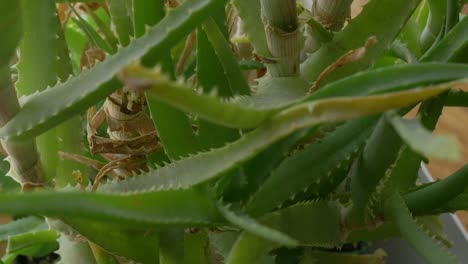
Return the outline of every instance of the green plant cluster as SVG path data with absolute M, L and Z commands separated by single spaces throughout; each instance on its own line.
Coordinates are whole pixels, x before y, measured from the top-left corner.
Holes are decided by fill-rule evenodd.
M 454 137 L 432 134 L 444 107 L 468 106 L 467 92 L 454 89 L 468 83 L 468 18 L 459 14 L 466 1 L 448 0 L 371 0 L 356 18 L 342 17 L 332 28 L 298 1 L 272 0 L 108 0 L 104 1 L 0 0 L 0 138 L 7 163 L 1 163 L 0 213 L 14 216 L 15 220 L 0 227 L 0 241 L 8 244 L 2 263 L 13 263 L 17 256 L 43 257 L 55 252 L 60 255 L 60 263 L 72 264 L 155 263 L 234 263 L 384 263 L 385 253 L 381 249 L 371 252 L 362 244 L 399 236 L 429 263 L 457 263 L 438 218 L 439 214 L 468 209 L 468 165 L 438 182 L 416 184 L 421 163 L 431 159 L 458 160 L 460 149 Z M 85 119 L 87 108 L 105 105 L 111 94 L 144 94 L 146 98 L 142 112 L 148 114 L 157 134 L 151 143 L 160 145 L 159 152 L 145 152 L 145 147 L 126 140 L 111 143 L 131 152 L 116 153 L 144 159 L 147 165 L 132 171 L 133 176 L 106 178 L 98 185 L 96 168 L 89 164 L 104 163 L 104 158 L 92 155 L 85 133 L 94 122 Z M 301 56 L 307 41 L 314 41 L 314 49 Z M 417 108 L 417 118 L 403 118 L 412 108 Z M 108 170 L 109 176 L 120 171 L 125 163 Z M 349 5 L 335 12 L 347 17 Z M 74 154 L 75 159 L 61 159 L 60 153 Z M 233 26 L 240 35 L 233 37 Z M 105 129 L 96 129 L 104 136 Z

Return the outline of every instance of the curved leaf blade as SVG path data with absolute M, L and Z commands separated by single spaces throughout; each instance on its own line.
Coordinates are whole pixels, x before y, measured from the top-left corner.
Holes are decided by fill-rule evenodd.
M 439 61 L 441 62 L 446 61 L 450 61 L 455 54 L 461 49 L 467 45 L 468 41 L 468 17 L 466 17 L 458 23 L 434 48 L 430 49 L 427 53 L 422 56 L 420 60 L 423 62 L 434 61 Z
M 32 216 L 22 218 L 0 226 L 0 242 L 4 242 L 7 241 L 8 237 L 20 234 L 38 230 L 43 230 L 47 229 L 47 225 L 45 224 L 44 220 L 38 217 Z
M 369 128 L 377 121 L 376 117 L 367 117 L 360 119 L 351 121 L 343 126 L 339 127 L 333 132 L 318 142 L 310 144 L 302 151 L 286 159 L 273 171 L 268 179 L 261 185 L 259 189 L 251 198 L 246 207 L 247 212 L 260 215 L 278 206 L 289 198 L 302 191 L 306 191 L 324 181 L 330 181 L 331 172 L 350 160 L 353 153 L 357 152 L 362 144 L 367 140 L 369 133 Z
M 308 58 L 301 66 L 302 76 L 310 82 L 313 82 L 323 70 L 347 52 L 363 45 L 370 36 L 376 36 L 378 43 L 370 47 L 364 58 L 358 62 L 346 65 L 329 76 L 325 79 L 326 82 L 355 73 L 369 66 L 390 44 L 404 26 L 418 4 L 421 0 L 382 0 L 380 1 L 370 1 L 364 8 L 360 15 L 354 19 L 350 21 L 348 26 L 343 30 L 335 35 L 334 39 L 322 47 Z
M 272 144 L 298 130 L 319 124 L 329 122 L 342 121 L 373 114 L 419 102 L 421 100 L 438 94 L 450 88 L 451 84 L 442 85 L 402 92 L 364 97 L 349 97 L 319 100 L 312 102 L 306 102 L 289 108 L 278 113 L 255 130 L 245 135 L 240 139 L 221 148 L 208 152 L 204 152 L 196 155 L 170 164 L 166 166 L 127 180 L 101 184 L 99 190 L 104 191 L 147 191 L 153 188 L 173 189 L 178 187 L 183 189 L 215 179 L 251 158 Z
M 174 10 L 159 23 L 148 30 L 147 34 L 136 40 L 103 62 L 98 64 L 90 70 L 83 72 L 77 77 L 71 79 L 64 83 L 59 83 L 55 87 L 36 94 L 26 99 L 21 110 L 13 119 L 0 129 L 0 138 L 4 139 L 33 137 L 38 135 L 98 102 L 110 93 L 120 88 L 118 83 L 109 81 L 121 68 L 130 62 L 139 58 L 146 54 L 151 48 L 162 53 L 172 46 L 184 36 L 193 30 L 195 26 L 201 22 L 212 9 L 225 2 L 224 0 L 195 0 L 188 2 L 184 2 L 181 6 Z
M 386 114 L 387 119 L 392 125 L 395 130 L 406 144 L 414 151 L 428 158 L 442 159 L 455 161 L 459 159 L 460 155 L 460 150 L 456 138 L 442 135 L 434 135 L 428 130 L 417 120 L 410 120 L 404 119 L 394 112 L 390 112 Z
M 56 241 L 59 237 L 59 234 L 54 230 L 41 230 L 43 231 L 31 232 L 12 236 L 8 238 L 8 244 L 5 256 L 3 256 L 2 260 L 6 264 L 12 264 L 17 255 L 22 255 L 36 257 L 40 257 L 45 256 L 49 254 L 58 248 L 58 245 Z
M 244 29 L 250 41 L 254 47 L 256 53 L 264 57 L 271 57 L 267 42 L 266 35 L 261 17 L 262 17 L 260 0 L 234 0 L 233 5 L 235 6 L 240 18 L 242 19 L 244 25 Z
M 341 233 L 340 229 L 341 221 L 341 217 L 340 208 L 336 205 L 325 202 L 307 202 L 309 203 L 298 204 L 288 208 L 266 215 L 259 220 L 260 223 L 290 236 L 304 246 L 315 246 L 319 247 L 332 248 L 342 242 L 346 235 Z M 260 260 L 270 251 L 281 246 L 281 244 L 266 240 L 255 235 L 249 232 L 243 232 L 236 241 L 226 261 L 227 264 L 248 263 L 261 263 Z
M 137 229 L 159 226 L 204 226 L 210 224 L 218 224 L 223 222 L 210 195 L 206 192 L 194 190 L 181 190 L 176 191 L 152 192 L 126 195 L 83 192 L 44 192 L 17 194 L 0 194 L 0 212 L 6 214 L 38 214 L 65 219 L 92 219 L 97 222 L 112 223 L 116 225 L 133 225 Z
M 299 243 L 294 239 L 276 230 L 260 224 L 256 220 L 241 212 L 240 209 L 236 209 L 231 205 L 224 205 L 218 202 L 218 208 L 223 216 L 231 223 L 239 227 L 252 234 L 262 238 L 279 244 L 284 245 L 291 247 L 297 246 Z
M 397 224 L 403 237 L 428 263 L 458 263 L 452 255 L 441 245 L 430 237 L 428 233 L 424 230 L 415 222 L 402 197 L 397 192 L 385 202 L 385 211 L 387 216 Z

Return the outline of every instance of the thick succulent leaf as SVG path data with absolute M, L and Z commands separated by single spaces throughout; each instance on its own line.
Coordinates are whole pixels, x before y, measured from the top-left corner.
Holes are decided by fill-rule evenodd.
M 405 195 L 404 197 L 410 211 L 416 214 L 424 214 L 432 211 L 452 200 L 464 192 L 468 186 L 468 165 L 465 166 L 445 179 L 434 183 L 423 188 L 418 189 Z
M 422 62 L 437 61 L 442 62 L 446 61 L 450 61 L 457 52 L 463 48 L 467 46 L 468 40 L 468 17 L 466 17 L 458 23 L 440 42 L 420 58 Z
M 462 90 L 451 90 L 447 95 L 447 97 L 445 101 L 445 106 L 466 107 L 468 107 L 468 92 L 466 92 Z
M 125 195 L 82 192 L 46 192 L 15 194 L 0 194 L 0 212 L 6 214 L 38 214 L 65 219 L 92 219 L 97 222 L 106 223 L 112 223 L 116 225 L 132 225 L 139 229 L 158 226 L 204 226 L 210 224 L 215 224 L 223 222 L 210 195 L 206 192 L 194 190 L 182 190 L 178 191 L 167 191 Z
M 378 249 L 371 254 L 366 254 L 348 253 L 344 252 L 342 253 L 321 251 L 308 249 L 304 253 L 299 264 L 304 264 L 327 263 L 335 263 L 358 264 L 384 264 L 387 255 L 383 249 Z
M 408 50 L 418 58 L 421 56 L 420 38 L 421 28 L 414 17 L 414 14 L 418 12 L 419 8 L 413 14 L 413 18 L 409 19 L 407 23 L 401 32 L 398 37 L 398 41 L 400 41 L 404 44 Z
M 279 167 L 274 170 L 271 175 L 252 197 L 247 205 L 247 212 L 260 215 L 278 206 L 288 199 L 301 191 L 305 192 L 316 187 L 323 181 L 331 181 L 330 176 L 333 171 L 350 162 L 352 155 L 356 153 L 367 139 L 370 133 L 369 128 L 374 125 L 378 117 L 373 116 L 351 121 L 344 125 L 338 128 L 333 132 L 319 141 L 308 145 L 305 149 L 290 157 L 284 160 Z
M 42 218 L 34 216 L 28 216 L 30 217 L 25 217 L 0 226 L 0 242 L 4 242 L 7 241 L 9 236 L 14 236 L 19 234 L 26 233 L 32 231 L 40 231 L 48 229 L 47 225 Z
M 467 77 L 468 66 L 461 64 L 451 64 L 427 63 L 425 64 L 404 64 L 381 68 L 355 74 L 346 78 L 334 82 L 324 86 L 310 96 L 303 97 L 309 88 L 306 82 L 301 78 L 263 78 L 259 80 L 259 84 L 256 93 L 251 97 L 243 97 L 238 100 L 241 104 L 261 109 L 275 109 L 285 107 L 301 100 L 308 101 L 331 97 L 346 96 L 355 96 L 405 90 L 416 87 L 444 82 Z
M 159 252 L 160 256 L 159 260 L 161 264 L 173 264 L 184 263 L 185 239 L 185 231 L 181 229 L 175 228 L 171 228 L 167 229 L 163 229 L 158 232 L 160 241 L 164 241 L 160 246 Z
M 443 28 L 447 11 L 447 6 L 446 1 L 431 0 L 427 0 L 429 8 L 430 13 L 427 19 L 427 21 L 420 38 L 421 46 L 422 50 L 424 51 L 428 50 L 435 41 L 437 37 Z
M 320 138 L 324 132 L 316 127 L 312 127 L 312 128 L 300 130 L 272 145 L 257 155 L 250 161 L 243 165 L 243 171 L 246 176 L 246 194 L 244 199 L 248 199 L 253 193 L 257 191 L 260 186 L 268 177 L 271 173 L 287 156 L 297 146 L 309 135 L 313 135 Z
M 232 2 L 236 9 L 240 18 L 241 18 L 244 25 L 244 30 L 246 33 L 255 50 L 255 53 L 259 55 L 267 58 L 271 57 L 267 42 L 266 35 L 263 24 L 262 20 L 261 7 L 260 0 L 234 0 Z
M 371 220 L 372 222 L 375 215 L 373 209 L 380 209 L 380 205 L 375 203 L 379 201 L 384 192 L 384 188 L 390 179 L 393 165 L 398 158 L 399 152 L 401 150 L 402 142 L 400 138 L 393 129 L 386 119 L 383 117 L 380 119 L 368 140 L 360 156 L 350 169 L 349 176 L 351 180 L 350 186 L 351 190 L 351 196 L 353 203 L 352 207 L 353 215 L 359 218 L 361 223 Z
M 112 31 L 112 25 L 107 15 L 101 16 L 99 11 L 101 11 L 100 9 L 94 10 L 88 7 L 85 7 L 86 10 L 88 15 L 92 18 L 92 20 L 96 25 L 97 31 L 101 33 L 106 41 L 110 46 L 112 50 L 112 54 L 116 52 L 118 48 L 118 40 L 117 38 Z M 70 39 L 69 44 L 71 41 Z
M 267 240 L 283 245 L 291 247 L 297 246 L 299 243 L 294 239 L 276 230 L 263 225 L 258 222 L 257 221 L 241 211 L 240 208 L 235 208 L 234 205 L 225 205 L 220 202 L 218 205 L 221 214 L 231 223 L 235 225 L 252 234 Z
M 100 264 L 102 263 L 97 263 L 92 251 L 87 241 L 85 241 L 68 236 L 62 233 L 58 241 L 59 245 L 59 249 L 55 252 L 60 256 L 60 260 L 57 264 Z
M 464 191 L 455 198 L 449 201 L 443 205 L 436 209 L 430 212 L 430 214 L 454 213 L 458 211 L 467 211 L 468 209 L 468 189 L 465 189 Z
M 226 72 L 226 63 L 219 56 L 219 49 L 217 52 L 215 47 L 220 48 L 216 44 L 225 43 L 227 36 L 226 17 L 224 7 L 220 6 L 214 13 L 211 18 L 208 18 L 204 23 L 205 27 L 198 27 L 196 39 L 197 45 L 196 59 L 197 67 L 197 85 L 204 94 L 215 94 L 222 98 L 227 98 L 231 97 L 236 93 L 236 89 L 230 79 L 235 76 L 230 76 Z M 239 138 L 239 131 L 234 129 L 217 124 L 199 117 L 198 120 L 198 136 L 200 143 L 205 150 L 222 146 L 227 142 L 231 142 Z M 212 39 L 209 39 L 209 33 L 216 33 L 211 35 Z M 231 52 L 229 46 L 227 52 Z M 206 25 L 208 25 L 208 30 L 206 30 Z M 213 39 L 214 35 L 218 39 Z M 243 81 L 243 76 L 240 75 Z
M 8 237 L 8 244 L 5 255 L 3 256 L 2 260 L 5 264 L 9 264 L 13 263 L 16 256 L 21 255 L 36 257 L 40 257 L 45 256 L 53 252 L 58 248 L 58 244 L 56 240 L 59 238 L 59 234 L 54 230 L 42 230 L 44 231 L 39 231 L 20 234 L 18 235 Z
M 226 102 L 214 97 L 198 94 L 186 86 L 180 83 L 173 83 L 157 71 L 150 71 L 136 65 L 125 67 L 121 77 L 127 85 L 136 88 L 151 88 L 148 93 L 167 103 L 186 111 L 195 113 L 207 120 L 230 127 L 247 128 L 255 127 L 268 118 L 275 112 L 282 109 L 291 104 L 298 102 L 305 83 L 299 79 L 284 78 L 282 82 L 278 80 L 280 84 L 287 86 L 295 84 L 295 92 L 275 92 L 271 94 L 266 93 L 266 87 L 282 88 L 278 85 L 268 86 L 272 83 L 267 80 L 259 88 L 258 97 L 254 96 L 251 100 L 244 97 L 237 101 Z M 467 76 L 468 66 L 459 64 L 441 65 L 430 64 L 421 66 L 392 67 L 385 69 L 379 69 L 366 74 L 359 74 L 333 83 L 301 101 L 311 101 L 326 98 L 344 96 L 354 96 L 410 89 L 416 86 L 441 82 Z M 437 72 L 429 72 L 437 69 L 441 70 Z M 444 72 L 443 76 L 439 75 L 440 71 Z M 397 73 L 400 78 L 394 78 Z M 403 83 L 403 79 L 408 82 Z
M 0 67 L 4 67 L 10 63 L 10 60 L 13 56 L 18 43 L 21 37 L 22 30 L 21 25 L 18 21 L 21 16 L 21 8 L 20 1 L 2 1 L 0 4 L 0 28 L 2 33 L 2 37 L 3 41 L 1 41 L 0 46 Z
M 274 77 L 266 76 L 257 80 L 257 85 L 253 87 L 255 94 L 251 97 L 242 97 L 238 99 L 240 103 L 260 109 L 278 109 L 287 106 L 292 103 L 299 100 L 305 96 L 309 88 L 308 82 L 299 77 Z
M 362 97 L 347 97 L 306 102 L 287 109 L 275 115 L 257 129 L 247 134 L 240 139 L 221 148 L 208 152 L 201 153 L 166 166 L 127 180 L 114 182 L 100 186 L 100 190 L 109 191 L 149 190 L 153 188 L 162 188 L 166 189 L 177 188 L 188 188 L 214 179 L 236 167 L 243 162 L 248 160 L 272 144 L 298 130 L 323 123 L 341 121 L 369 115 L 415 103 L 425 98 L 434 96 L 450 88 L 452 84 L 446 84 L 427 88 L 395 93 Z
M 126 46 L 130 43 L 130 38 L 133 34 L 133 27 L 131 9 L 129 5 L 130 1 L 124 0 L 105 0 L 111 17 L 115 32 L 119 39 L 121 45 Z
M 419 0 L 383 0 L 379 1 L 371 1 L 365 5 L 363 10 L 359 16 L 349 22 L 349 25 L 343 30 L 335 35 L 334 39 L 322 47 L 308 58 L 301 66 L 302 76 L 310 82 L 314 82 L 323 70 L 347 52 L 362 46 L 370 36 L 375 36 L 378 42 L 369 48 L 364 58 L 357 62 L 345 66 L 328 76 L 325 80 L 325 82 L 337 79 L 357 72 L 369 66 L 385 50 L 399 33 L 419 3 Z
M 379 196 L 375 196 L 377 202 L 384 200 L 394 193 L 397 190 L 406 190 L 414 186 L 416 182 L 418 176 L 418 172 L 421 166 L 421 161 L 425 158 L 420 155 L 414 152 L 412 149 L 405 145 L 402 145 L 398 151 L 397 157 L 395 161 L 391 166 L 389 170 L 386 171 L 386 178 L 383 182 L 383 189 L 379 190 L 380 191 Z M 398 144 L 402 144 L 401 140 Z
M 325 86 L 304 100 L 310 100 L 330 97 L 343 96 L 355 96 L 405 90 L 415 87 L 435 84 L 458 79 L 467 78 L 466 71 L 468 66 L 463 64 L 450 64 L 426 63 L 424 64 L 416 64 L 410 65 L 406 64 L 376 69 L 356 74 L 352 76 L 336 81 Z
M 178 159 L 191 153 L 197 153 L 200 149 L 200 145 L 194 133 L 189 119 L 186 114 L 166 104 L 159 101 L 153 97 L 146 97 L 150 114 L 156 128 L 165 152 L 171 159 Z M 165 15 L 165 0 L 139 0 L 133 2 L 135 33 L 137 37 L 144 35 L 146 27 L 157 24 Z M 175 78 L 173 63 L 171 55 L 166 53 L 163 57 L 156 49 L 148 52 L 141 60 L 142 64 L 148 67 L 152 67 L 158 62 L 161 66 L 162 70 L 172 78 Z M 154 159 L 157 154 L 150 154 L 149 159 Z
M 194 234 L 188 233 L 184 233 L 184 240 L 185 244 L 183 257 L 185 258 L 183 263 L 192 264 L 210 264 L 208 253 L 207 247 L 208 245 L 208 235 L 204 232 L 199 232 Z
M 437 241 L 432 238 L 430 233 L 421 225 L 416 222 L 413 218 L 405 203 L 404 199 L 397 192 L 385 202 L 385 211 L 390 220 L 395 221 L 398 226 L 403 237 L 428 263 L 458 263 L 453 255 L 451 255 L 446 248 Z
M 169 80 L 158 71 L 151 71 L 143 68 L 137 65 L 132 65 L 125 68 L 122 72 L 124 82 L 130 87 L 138 89 L 141 84 L 151 88 L 147 92 L 148 95 L 156 97 L 159 100 L 167 103 L 186 111 L 192 112 L 199 115 L 199 117 L 215 123 L 234 128 L 251 128 L 256 126 L 267 118 L 272 115 L 272 111 L 264 110 L 259 110 L 252 108 L 245 107 L 237 103 L 224 102 L 217 97 L 199 94 L 183 83 L 176 83 Z
M 32 137 L 50 129 L 50 128 L 95 104 L 120 87 L 116 83 L 108 82 L 124 65 L 145 55 L 150 48 L 162 53 L 176 43 L 184 36 L 194 29 L 197 24 L 204 20 L 206 14 L 219 5 L 224 3 L 224 0 L 195 0 L 189 2 L 185 2 L 179 7 L 175 9 L 156 26 L 148 30 L 147 34 L 134 41 L 126 47 L 121 49 L 113 56 L 108 57 L 104 62 L 98 64 L 90 70 L 83 72 L 77 77 L 71 79 L 64 83 L 57 84 L 53 89 L 48 89 L 25 100 L 22 110 L 13 119 L 0 129 L 0 138 L 5 139 L 13 137 Z
M 121 256 L 144 264 L 152 264 L 159 258 L 158 249 L 159 240 L 155 230 L 151 228 L 142 229 L 138 227 L 132 228 L 117 226 L 113 225 L 112 222 L 101 222 L 91 221 L 88 219 L 70 218 L 64 218 L 63 221 L 65 222 L 80 234 L 110 253 L 117 256 Z
M 442 135 L 434 135 L 422 125 L 418 119 L 408 120 L 404 119 L 394 112 L 388 112 L 386 117 L 404 142 L 414 151 L 425 157 L 430 158 L 450 160 L 458 160 L 460 156 L 460 150 L 456 138 Z
M 387 184 L 392 183 L 388 186 L 397 187 L 401 186 L 411 180 L 401 180 L 404 176 L 415 180 L 417 170 L 407 175 L 408 171 L 418 166 L 420 162 L 414 162 L 419 156 L 413 157 L 414 153 L 404 153 L 410 157 L 401 164 L 395 165 L 395 161 L 403 162 L 403 160 L 398 160 L 398 156 L 402 150 L 403 143 L 399 136 L 385 118 L 380 121 L 369 140 L 358 162 L 357 161 L 350 171 L 353 208 L 356 212 L 356 216 L 363 216 L 362 222 L 368 216 L 373 216 L 373 212 L 369 209 L 380 206 L 374 202 L 379 202 L 382 195 L 388 192 L 389 189 L 385 190 Z M 404 175 L 392 175 L 393 166 L 399 168 L 399 172 L 403 171 Z M 452 87 L 455 84 L 447 84 Z M 365 214 L 366 210 L 370 215 Z M 399 178 L 391 179 L 395 176 Z M 394 191 L 390 189 L 390 194 Z
M 203 30 L 206 34 L 221 64 L 230 87 L 233 94 L 241 94 L 246 95 L 250 94 L 250 89 L 245 79 L 243 74 L 240 69 L 237 60 L 231 50 L 230 43 L 226 40 L 216 22 L 211 18 L 204 22 L 202 26 Z
M 115 53 L 116 49 L 107 41 L 103 39 L 95 29 L 78 13 L 72 5 L 69 5 L 69 7 L 74 13 L 74 14 L 77 18 L 73 18 L 73 21 L 77 24 L 87 37 L 88 41 L 91 46 L 95 46 L 101 49 L 107 53 L 111 54 Z
M 298 204 L 288 208 L 266 215 L 259 220 L 260 223 L 270 227 L 290 236 L 298 241 L 302 245 L 332 248 L 340 243 L 344 239 L 345 235 L 340 233 L 341 217 L 340 208 L 336 205 L 325 202 L 307 202 L 309 203 Z M 227 264 L 250 263 L 259 263 L 265 254 L 274 249 L 282 245 L 261 238 L 249 232 L 243 232 L 234 245 L 226 261 Z

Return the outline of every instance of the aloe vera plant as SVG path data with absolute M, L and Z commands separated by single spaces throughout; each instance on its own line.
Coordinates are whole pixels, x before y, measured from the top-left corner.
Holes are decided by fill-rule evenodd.
M 287 0 L 199 0 L 183 1 L 149 0 L 64 1 L 0 0 L 0 154 L 10 165 L 0 164 L 0 213 L 14 216 L 14 220 L 0 227 L 0 242 L 8 244 L 2 262 L 13 263 L 18 256 L 43 257 L 55 252 L 59 263 L 162 263 L 233 263 L 385 263 L 384 250 L 370 252 L 362 244 L 393 237 L 401 237 L 429 263 L 456 263 L 437 217 L 441 213 L 468 210 L 468 170 L 466 166 L 440 182 L 418 185 L 416 179 L 420 163 L 432 159 L 458 160 L 460 150 L 455 138 L 431 134 L 445 106 L 468 106 L 466 92 L 455 89 L 468 83 L 468 19 L 459 14 L 465 1 L 371 0 L 357 17 L 350 19 L 351 0 L 303 1 Z M 411 119 L 403 116 L 417 106 L 419 115 Z

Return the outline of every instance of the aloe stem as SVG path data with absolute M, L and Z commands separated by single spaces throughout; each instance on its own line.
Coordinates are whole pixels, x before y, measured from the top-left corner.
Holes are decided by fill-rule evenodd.
M 8 25 L 8 30 L 2 31 L 1 35 L 3 40 L 0 45 L 0 127 L 2 127 L 19 111 L 20 107 L 10 73 L 10 60 L 14 53 L 22 35 L 21 12 L 21 3 L 17 1 L 0 1 L 0 20 L 3 25 Z M 22 186 L 24 190 L 30 187 L 41 185 L 42 179 L 42 169 L 39 160 L 34 139 L 27 139 L 19 141 L 12 141 L 0 142 L 4 150 L 9 156 L 11 169 L 10 170 L 10 176 L 13 176 Z
M 23 38 L 20 44 L 20 60 L 17 66 L 19 77 L 18 81 L 16 85 L 18 96 L 28 95 L 45 89 L 57 81 L 57 50 L 56 29 L 55 0 L 38 1 L 24 0 L 21 3 L 23 14 L 22 18 Z M 37 146 L 44 171 L 44 181 L 48 183 L 55 175 L 58 159 L 57 138 L 56 131 L 52 129 L 37 138 Z
M 314 0 L 312 7 L 312 13 L 315 19 L 327 28 L 333 31 L 338 31 L 342 29 L 346 20 L 351 17 L 351 5 L 353 0 Z
M 298 35 L 298 23 L 296 7 L 296 0 L 262 0 L 261 3 L 263 20 L 265 28 L 269 50 L 273 58 L 267 63 L 268 71 L 272 77 L 290 77 L 299 75 L 299 61 L 300 51 Z
M 2 142 L 3 147 L 10 157 L 10 165 L 15 173 L 11 174 L 22 186 L 24 190 L 34 186 L 40 186 L 42 181 L 42 169 L 39 160 L 34 139 L 26 139 L 26 140 L 11 142 L 10 141 Z M 9 68 L 8 65 L 0 68 L 0 128 L 13 116 L 18 112 L 20 108 L 14 87 L 11 81 Z

